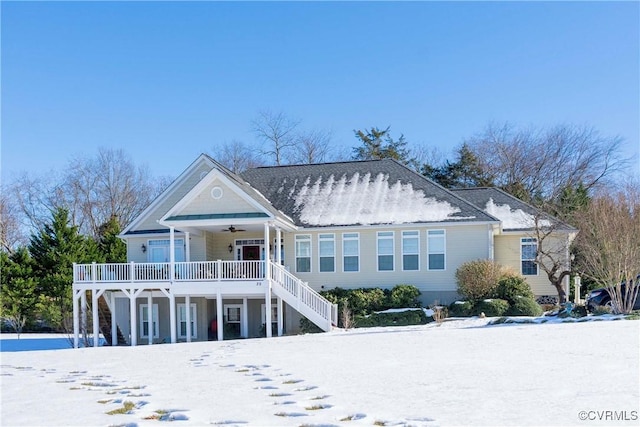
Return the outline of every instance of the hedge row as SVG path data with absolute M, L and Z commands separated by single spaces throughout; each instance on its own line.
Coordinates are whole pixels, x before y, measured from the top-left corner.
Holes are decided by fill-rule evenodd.
M 470 301 L 456 301 L 449 306 L 449 315 L 455 317 L 467 317 L 482 314 L 491 317 L 501 316 L 505 315 L 510 316 L 538 316 L 542 315 L 543 311 L 540 305 L 532 298 L 516 296 L 513 301 L 509 301 L 502 299 L 488 299 L 474 302 Z

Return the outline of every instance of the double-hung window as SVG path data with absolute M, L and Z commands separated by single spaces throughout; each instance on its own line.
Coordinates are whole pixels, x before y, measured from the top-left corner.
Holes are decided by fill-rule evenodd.
M 319 248 L 319 272 L 335 272 L 335 234 L 320 234 L 318 242 Z
M 153 315 L 149 316 L 149 308 L 148 304 L 141 304 L 139 307 L 139 312 L 141 337 L 143 338 L 147 337 L 148 339 L 150 329 L 149 324 L 149 320 L 151 317 L 153 338 L 159 338 L 158 317 L 158 304 L 152 304 L 152 314 Z
M 428 262 L 428 270 L 445 270 L 446 262 L 446 237 L 445 230 L 427 230 Z
M 359 233 L 345 233 L 342 235 L 343 245 L 343 272 L 359 272 Z
M 402 245 L 403 267 L 403 271 L 412 271 L 419 270 L 419 231 L 402 231 Z
M 536 262 L 536 258 L 538 247 L 537 239 L 533 238 L 521 238 L 521 271 L 523 275 L 538 275 L 538 266 Z
M 394 232 L 377 232 L 377 257 L 378 271 L 394 271 Z
M 296 272 L 311 272 L 311 235 L 295 235 L 295 245 L 296 267 Z
M 177 305 L 178 309 L 178 326 L 179 334 L 178 334 L 180 338 L 187 338 L 187 323 L 186 308 L 186 304 L 182 303 Z M 197 312 L 195 303 L 190 303 L 190 313 L 191 335 L 192 339 L 197 337 L 197 325 L 196 318 Z

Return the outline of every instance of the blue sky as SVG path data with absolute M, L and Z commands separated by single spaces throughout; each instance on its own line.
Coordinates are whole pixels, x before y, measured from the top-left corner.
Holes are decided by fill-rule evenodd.
M 478 133 L 491 121 L 540 126 L 567 123 L 593 126 L 606 135 L 624 137 L 628 156 L 640 152 L 639 66 L 640 12 L 639 2 L 522 2 L 315 3 L 127 2 L 2 2 L 2 176 L 5 181 L 20 172 L 38 173 L 62 169 L 72 156 L 94 156 L 98 147 L 121 148 L 157 175 L 177 176 L 200 153 L 234 139 L 257 145 L 249 125 L 260 110 L 280 111 L 302 120 L 301 128 L 332 130 L 334 145 L 348 149 L 358 144 L 352 130 L 391 126 L 393 136 L 403 134 L 410 143 L 438 146 L 446 155 L 464 139 Z M 640 160 L 634 168 L 640 172 Z

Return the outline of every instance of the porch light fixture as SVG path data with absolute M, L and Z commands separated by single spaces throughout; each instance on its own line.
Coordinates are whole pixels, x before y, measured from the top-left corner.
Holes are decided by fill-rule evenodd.
M 233 247 L 231 243 L 230 243 L 228 247 L 228 250 L 231 254 L 233 251 Z
M 144 253 L 146 253 L 147 248 L 145 244 L 143 243 L 141 246 L 141 251 Z

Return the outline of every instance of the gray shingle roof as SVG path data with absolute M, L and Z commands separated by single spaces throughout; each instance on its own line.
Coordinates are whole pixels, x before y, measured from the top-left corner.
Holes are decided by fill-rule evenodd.
M 392 159 L 253 168 L 243 173 L 241 177 L 268 199 L 274 207 L 292 218 L 298 226 L 319 226 L 373 224 L 451 222 L 459 221 L 496 222 L 495 218 L 467 201 Z
M 573 231 L 578 231 L 573 227 L 564 223 L 558 219 L 545 213 L 498 188 L 492 187 L 481 187 L 479 188 L 468 188 L 451 190 L 456 194 L 489 213 L 495 216 L 503 222 L 503 229 L 508 230 L 531 230 L 535 224 L 535 220 L 536 216 L 542 220 L 548 221 L 555 227 L 560 230 Z

